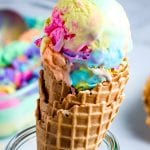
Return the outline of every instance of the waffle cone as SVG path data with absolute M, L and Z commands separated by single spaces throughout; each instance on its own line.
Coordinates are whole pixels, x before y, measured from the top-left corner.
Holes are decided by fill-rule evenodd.
M 129 77 L 129 70 L 127 62 L 127 60 L 125 59 L 120 67 L 120 70 L 115 74 L 114 74 L 111 82 L 103 82 L 99 84 L 94 88 L 91 90 L 81 91 L 77 93 L 79 94 L 73 94 L 71 93 L 71 89 L 67 84 L 62 81 L 57 81 L 54 76 L 52 72 L 50 70 L 45 64 L 44 66 L 44 70 L 42 74 L 43 81 L 45 85 L 44 84 L 45 91 L 43 92 L 47 93 L 47 97 L 46 102 L 47 100 L 50 104 L 53 100 L 59 101 L 64 100 L 64 99 L 70 103 L 71 102 L 74 104 L 88 104 L 86 103 L 93 104 L 101 103 L 104 101 L 110 104 L 113 101 L 119 97 L 124 91 L 124 89 Z
M 144 90 L 144 102 L 145 106 L 144 104 L 145 107 L 144 107 L 147 114 L 146 123 L 149 127 L 150 125 L 150 79 L 149 79 L 146 84 Z
M 65 83 L 57 81 L 56 80 L 50 70 L 44 66 L 44 71 L 41 71 L 40 76 L 39 82 L 40 90 L 40 98 L 38 102 L 36 113 L 37 125 L 37 142 L 38 150 L 97 150 L 98 146 L 102 141 L 111 123 L 114 119 L 119 110 L 121 104 L 124 98 L 124 88 L 127 82 L 129 77 L 128 64 L 124 63 L 120 68 L 119 72 L 114 75 L 111 82 L 105 82 L 98 84 L 95 88 L 91 90 L 81 91 L 77 93 L 71 93 L 71 90 Z
M 69 94 L 71 90 L 69 86 L 67 86 L 67 84 L 65 82 L 61 81 L 57 81 L 54 76 L 53 74 L 47 66 L 48 65 L 43 64 L 44 68 L 43 77 L 44 80 L 43 80 L 45 83 L 45 92 L 46 90 L 48 94 L 47 97 L 48 95 L 47 100 L 50 102 L 52 102 L 52 100 L 56 100 L 59 101 L 67 96 L 68 92 Z

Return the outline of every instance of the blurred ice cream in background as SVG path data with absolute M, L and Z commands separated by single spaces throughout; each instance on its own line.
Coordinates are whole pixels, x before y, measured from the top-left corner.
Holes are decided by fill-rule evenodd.
M 2 20 L 0 28 L 1 34 L 1 39 L 4 39 L 1 41 L 0 54 L 0 75 L 1 79 L 0 92 L 3 93 L 9 94 L 14 92 L 19 89 L 25 86 L 30 82 L 30 84 L 35 77 L 35 80 L 37 75 L 38 77 L 38 69 L 40 65 L 40 63 L 38 59 L 40 54 L 38 48 L 32 43 L 36 36 L 40 34 L 40 29 L 37 28 L 36 25 L 31 28 L 33 29 L 28 29 L 26 24 L 22 17 L 20 20 L 18 16 L 17 20 L 15 24 L 14 25 L 12 20 L 17 16 L 17 14 L 14 16 L 15 13 L 12 11 L 8 11 L 8 9 L 4 15 L 5 11 L 1 11 L 0 14 L 1 20 Z M 8 19 L 7 15 L 8 13 L 9 15 L 9 19 Z M 11 34 L 15 34 L 12 37 Z M 1 12 L 3 15 L 2 17 Z
M 34 107 L 35 103 L 34 98 L 38 97 L 37 90 L 38 92 L 37 83 L 38 73 L 41 66 L 41 63 L 39 59 L 40 53 L 39 48 L 37 48 L 33 42 L 37 36 L 39 36 L 41 29 L 43 25 L 43 20 L 36 18 L 23 17 L 16 12 L 11 10 L 6 9 L 6 10 L 2 9 L 4 10 L 0 10 L 0 34 L 1 38 L 0 51 L 0 137 L 8 136 L 9 135 L 16 131 L 34 124 Z

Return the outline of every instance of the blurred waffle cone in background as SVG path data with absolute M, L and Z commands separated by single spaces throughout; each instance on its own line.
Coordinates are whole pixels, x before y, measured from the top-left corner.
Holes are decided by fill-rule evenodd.
M 149 78 L 146 83 L 144 89 L 144 99 L 145 109 L 146 113 L 147 113 L 146 124 L 150 126 L 150 78 Z
M 113 75 L 113 78 L 111 82 L 103 82 L 99 84 L 91 90 L 80 91 L 73 94 L 72 90 L 64 82 L 56 80 L 53 74 L 48 67 L 44 66 L 44 70 L 40 71 L 39 87 L 40 85 L 40 98 L 38 101 L 38 106 L 36 112 L 37 142 L 38 150 L 54 150 L 67 149 L 71 150 L 78 149 L 92 150 L 96 150 L 103 139 L 111 123 L 115 117 L 117 113 L 124 98 L 124 89 L 129 77 L 128 61 L 125 59 L 120 67 L 120 69 L 117 73 Z

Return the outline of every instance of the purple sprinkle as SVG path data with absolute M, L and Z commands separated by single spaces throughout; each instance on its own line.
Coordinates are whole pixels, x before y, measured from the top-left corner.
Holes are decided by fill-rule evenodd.
M 23 73 L 23 78 L 26 82 L 27 81 L 31 80 L 33 75 L 32 71 L 27 71 Z
M 85 47 L 81 47 L 83 48 L 79 50 L 81 51 L 75 52 L 68 49 L 63 48 L 62 53 L 63 51 L 64 56 L 66 57 L 71 61 L 82 60 L 82 61 L 86 60 L 90 57 L 91 51 L 92 50 L 88 49 L 88 46 L 83 46 Z
M 16 70 L 19 69 L 21 64 L 19 60 L 18 61 L 17 59 L 13 61 L 12 65 Z
M 32 52 L 28 49 L 25 54 L 28 58 L 31 58 L 32 56 Z
M 34 78 L 38 78 L 39 76 L 39 74 L 35 73 L 33 75 Z
M 12 81 L 14 81 L 15 73 L 15 71 L 11 68 L 7 68 L 6 70 L 5 68 L 5 73 L 6 77 L 7 77 Z
M 75 57 L 76 55 L 76 53 L 68 49 L 63 49 L 64 56 L 65 55 L 69 57 Z
M 35 56 L 40 56 L 40 52 L 39 48 L 34 45 L 31 45 L 27 50 L 25 54 L 28 58 L 31 58 Z

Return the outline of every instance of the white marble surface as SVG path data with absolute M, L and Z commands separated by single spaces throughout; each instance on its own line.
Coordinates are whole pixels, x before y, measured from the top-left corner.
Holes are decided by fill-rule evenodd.
M 131 23 L 131 27 L 133 36 L 134 47 L 133 51 L 130 55 L 131 72 L 131 76 L 130 80 L 126 89 L 126 98 L 120 110 L 120 112 L 111 127 L 111 130 L 117 138 L 120 144 L 121 150 L 150 150 L 150 129 L 144 124 L 145 118 L 145 113 L 143 109 L 142 96 L 142 92 L 146 79 L 150 74 L 150 0 L 119 0 L 125 8 L 128 14 Z M 0 8 L 5 7 L 9 7 L 14 8 L 24 14 L 34 16 L 36 15 L 41 16 L 48 16 L 48 9 L 45 7 L 39 9 L 39 5 L 33 5 L 32 7 L 24 1 L 19 4 L 11 4 L 12 2 L 11 0 L 0 0 Z M 13 0 L 16 1 L 22 1 L 20 0 Z M 9 4 L 5 3 L 9 1 Z M 1 146 L 0 149 L 1 150 Z

